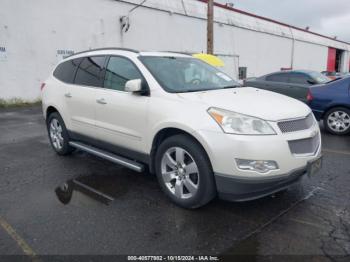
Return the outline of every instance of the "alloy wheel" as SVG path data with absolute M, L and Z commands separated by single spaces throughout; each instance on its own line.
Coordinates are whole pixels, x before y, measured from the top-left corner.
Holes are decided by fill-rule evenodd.
M 50 123 L 50 130 L 49 128 L 50 138 L 53 145 L 56 150 L 61 150 L 63 147 L 64 140 L 62 135 L 63 131 L 62 127 L 59 122 L 56 118 L 53 118 Z
M 327 123 L 330 129 L 335 132 L 340 133 L 347 131 L 350 127 L 350 118 L 349 114 L 343 111 L 334 111 L 329 115 L 327 119 Z
M 191 155 L 187 151 L 182 148 L 178 147 L 172 147 L 167 150 L 164 154 L 161 161 L 161 172 L 163 180 L 166 186 L 170 192 L 178 198 L 182 199 L 186 199 L 190 198 L 194 196 L 198 190 L 199 184 L 199 171 L 196 163 Z

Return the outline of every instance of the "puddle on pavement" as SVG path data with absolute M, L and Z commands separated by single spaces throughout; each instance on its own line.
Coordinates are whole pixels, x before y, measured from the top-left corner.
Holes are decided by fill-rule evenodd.
M 65 205 L 70 204 L 86 205 L 90 206 L 96 204 L 101 204 L 108 205 L 115 200 L 115 198 L 119 197 L 125 193 L 127 188 L 122 180 L 118 180 L 116 177 L 110 176 L 90 175 L 92 176 L 84 176 L 74 179 L 66 181 L 55 189 L 56 196 L 61 203 Z

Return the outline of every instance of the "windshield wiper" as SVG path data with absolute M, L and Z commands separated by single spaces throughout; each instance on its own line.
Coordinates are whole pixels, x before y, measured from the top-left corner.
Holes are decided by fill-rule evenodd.
M 227 89 L 234 88 L 241 87 L 241 85 L 230 85 L 232 86 L 227 86 L 223 87 L 223 89 Z
M 227 86 L 219 88 L 208 88 L 192 89 L 184 89 L 176 93 L 182 93 L 199 92 L 210 91 L 215 90 L 228 89 L 232 88 L 241 87 L 241 85 L 230 85 L 232 86 Z

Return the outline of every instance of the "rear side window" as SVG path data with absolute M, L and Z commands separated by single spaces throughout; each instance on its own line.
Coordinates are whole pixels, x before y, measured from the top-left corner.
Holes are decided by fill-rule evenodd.
M 77 71 L 75 79 L 75 84 L 80 85 L 90 86 L 97 87 L 101 87 L 102 83 L 104 63 L 105 63 L 105 56 L 95 56 L 91 57 L 85 57 L 81 63 Z
M 77 69 L 79 65 L 82 60 L 82 58 L 77 58 L 79 59 L 73 59 L 62 63 L 58 65 L 53 74 L 57 79 L 66 83 L 72 84 L 74 81 L 75 74 Z
M 311 79 L 308 75 L 299 73 L 290 73 L 289 76 L 289 82 L 291 83 L 300 84 L 309 85 L 308 80 L 312 80 Z
M 105 88 L 122 91 L 126 90 L 125 89 L 125 85 L 127 81 L 132 80 L 138 79 L 142 79 L 142 75 L 133 63 L 129 60 L 125 58 L 121 57 L 110 57 L 107 67 L 105 76 L 104 85 Z
M 271 75 L 270 75 L 266 77 L 266 81 L 279 82 L 288 82 L 288 75 L 285 73 L 279 73 Z

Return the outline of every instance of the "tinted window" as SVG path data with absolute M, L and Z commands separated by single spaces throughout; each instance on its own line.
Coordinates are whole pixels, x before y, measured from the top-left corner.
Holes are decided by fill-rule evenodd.
M 288 75 L 285 73 L 279 73 L 271 75 L 270 75 L 266 77 L 266 81 L 281 82 L 288 82 Z
M 110 89 L 124 91 L 126 82 L 130 80 L 139 79 L 143 78 L 141 74 L 133 63 L 129 60 L 125 58 L 119 57 L 111 57 L 107 66 L 104 83 L 104 87 Z
M 309 72 L 309 75 L 315 80 L 316 80 L 317 83 L 322 84 L 332 81 L 326 76 L 325 76 L 318 72 Z
M 75 59 L 64 62 L 59 65 L 58 66 L 55 70 L 53 74 L 56 78 L 64 82 L 69 83 L 73 83 L 76 70 L 82 60 L 82 58 L 77 58 L 79 59 Z
M 103 56 L 95 56 L 93 57 L 88 57 L 84 58 L 79 67 L 75 78 L 75 84 L 82 85 L 98 87 L 102 86 L 101 85 L 102 77 L 102 73 L 105 61 L 105 57 Z
M 299 84 L 310 85 L 310 83 L 308 83 L 308 80 L 312 80 L 308 75 L 300 73 L 290 73 L 289 76 L 289 82 L 292 83 Z

